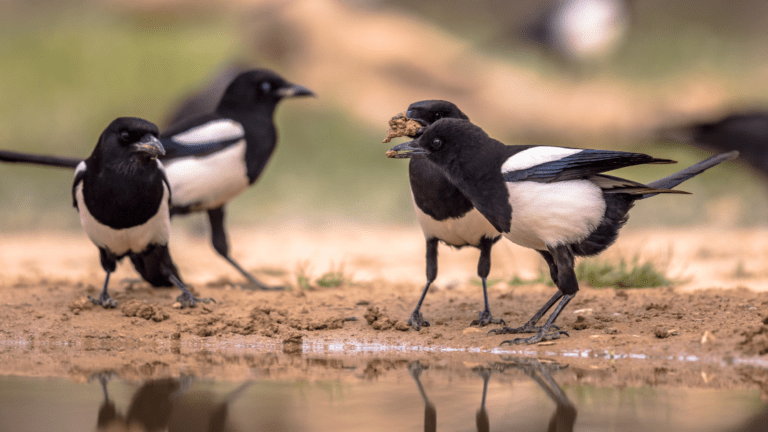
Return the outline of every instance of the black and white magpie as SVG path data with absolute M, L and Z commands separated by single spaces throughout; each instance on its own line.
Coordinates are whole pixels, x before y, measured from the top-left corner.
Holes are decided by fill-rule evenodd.
M 430 324 L 424 319 L 420 309 L 430 287 L 437 275 L 438 241 L 459 248 L 469 245 L 478 248 L 480 252 L 477 272 L 482 281 L 484 300 L 484 309 L 470 325 L 477 324 L 481 327 L 492 323 L 503 324 L 503 320 L 493 318 L 490 310 L 487 291 L 487 277 L 491 267 L 490 256 L 492 247 L 501 238 L 501 234 L 476 210 L 469 199 L 441 172 L 440 168 L 426 159 L 411 159 L 409 163 L 409 176 L 413 202 L 417 218 L 426 239 L 426 269 L 427 283 L 415 308 L 409 319 L 408 323 L 417 330 Z M 427 100 L 412 103 L 406 111 L 406 117 L 417 121 L 426 127 L 442 118 L 469 119 L 454 103 L 440 100 Z
M 740 159 L 759 172 L 764 178 L 768 179 L 768 111 L 754 111 L 736 112 L 715 120 L 695 122 L 686 125 L 669 127 L 659 131 L 657 138 L 661 141 L 670 141 L 681 142 L 719 151 L 725 151 L 738 150 L 741 155 Z
M 285 98 L 315 95 L 309 89 L 289 82 L 272 71 L 264 69 L 254 69 L 240 74 L 230 83 L 213 113 L 180 122 L 176 121 L 174 126 L 161 134 L 160 139 L 167 153 L 160 157 L 164 164 L 172 192 L 171 216 L 203 211 L 207 212 L 211 228 L 211 238 L 214 249 L 254 285 L 260 289 L 276 289 L 262 283 L 239 265 L 230 255 L 224 221 L 224 208 L 227 202 L 243 192 L 258 179 L 275 149 L 277 142 L 277 133 L 273 120 L 275 110 L 278 103 Z M 0 161 L 11 162 L 22 162 L 72 168 L 76 167 L 80 159 L 34 155 L 0 150 Z
M 193 306 L 199 301 L 208 303 L 212 299 L 197 299 L 181 282 L 176 268 L 171 259 L 168 247 L 169 240 L 171 191 L 162 163 L 156 159 L 166 153 L 158 137 L 158 129 L 154 124 L 142 119 L 125 117 L 116 119 L 104 130 L 90 157 L 77 165 L 72 192 L 74 206 L 79 212 L 81 224 L 91 241 L 98 247 L 102 266 L 107 273 L 102 292 L 98 299 L 89 297 L 92 302 L 106 308 L 117 306 L 117 302 L 108 295 L 108 286 L 110 275 L 115 269 L 118 261 L 128 256 L 142 277 L 155 286 L 178 286 L 183 293 L 176 299 L 184 306 Z
M 549 265 L 552 278 L 559 290 L 522 328 L 503 327 L 495 333 L 535 333 L 533 337 L 514 339 L 502 343 L 535 343 L 559 338 L 568 334 L 554 326 L 554 321 L 578 291 L 578 284 L 574 270 L 574 257 L 595 255 L 603 251 L 616 240 L 620 228 L 625 224 L 634 201 L 661 193 L 686 193 L 669 189 L 723 161 L 737 157 L 738 151 L 717 155 L 663 179 L 645 185 L 637 182 L 603 174 L 607 171 L 629 166 L 652 163 L 675 163 L 670 160 L 653 158 L 649 155 L 625 152 L 544 146 L 508 146 L 489 137 L 483 130 L 466 120 L 442 119 L 433 123 L 415 140 L 392 147 L 389 157 L 426 158 L 436 164 L 494 227 L 512 242 L 538 251 Z M 561 300 L 545 324 L 537 328 L 536 323 L 559 300 Z

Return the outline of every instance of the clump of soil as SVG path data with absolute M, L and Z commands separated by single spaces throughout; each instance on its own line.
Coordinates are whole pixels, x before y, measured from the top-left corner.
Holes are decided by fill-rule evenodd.
M 746 338 L 741 343 L 745 351 L 749 354 L 763 355 L 768 353 L 768 316 L 762 320 L 762 325 L 750 327 L 741 334 Z
M 83 311 L 86 311 L 92 309 L 94 305 L 86 296 L 81 296 L 71 301 L 68 306 L 69 309 L 73 314 L 78 315 Z
M 404 113 L 400 113 L 389 120 L 389 129 L 385 138 L 382 142 L 385 143 L 389 143 L 392 138 L 407 136 L 412 136 L 423 126 L 415 120 L 409 119 Z
M 121 309 L 123 314 L 128 317 L 138 317 L 157 322 L 161 322 L 170 318 L 170 316 L 162 307 L 157 304 L 144 302 L 139 300 L 131 299 L 126 302 Z
M 401 331 L 408 331 L 410 327 L 406 322 L 391 319 L 385 312 L 378 307 L 373 306 L 369 306 L 364 316 L 367 322 L 376 330 L 388 330 L 392 328 Z

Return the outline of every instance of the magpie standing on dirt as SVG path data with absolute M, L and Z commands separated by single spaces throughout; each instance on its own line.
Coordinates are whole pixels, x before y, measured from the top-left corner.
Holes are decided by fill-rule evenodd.
M 474 207 L 471 202 L 442 172 L 440 168 L 427 159 L 411 159 L 409 163 L 409 174 L 412 197 L 417 219 L 426 238 L 426 269 L 427 281 L 420 298 L 408 322 L 416 330 L 431 324 L 423 318 L 420 309 L 430 286 L 437 276 L 438 241 L 453 247 L 473 246 L 480 250 L 477 272 L 482 281 L 484 300 L 484 310 L 469 325 L 505 324 L 503 320 L 493 318 L 490 310 L 487 291 L 487 277 L 491 267 L 490 256 L 492 247 L 501 238 L 501 234 Z M 417 121 L 425 127 L 442 118 L 469 119 L 454 103 L 440 100 L 426 100 L 411 104 L 406 112 L 406 117 Z M 420 134 L 418 130 L 412 138 L 416 138 Z
M 536 333 L 532 337 L 515 339 L 501 343 L 535 343 L 559 338 L 568 334 L 554 326 L 554 321 L 579 290 L 574 268 L 574 256 L 587 256 L 599 254 L 616 240 L 620 228 L 625 224 L 634 201 L 661 193 L 686 193 L 669 189 L 723 161 L 737 157 L 739 152 L 731 152 L 712 157 L 670 176 L 647 185 L 601 173 L 628 166 L 652 163 L 675 163 L 673 161 L 636 153 L 543 146 L 508 146 L 489 137 L 483 130 L 466 120 L 442 119 L 433 123 L 415 140 L 393 147 L 389 157 L 426 158 L 436 164 L 494 227 L 512 242 L 538 251 L 549 265 L 551 276 L 559 290 L 523 327 L 492 330 L 497 333 Z M 541 318 L 560 299 L 560 303 L 543 326 L 535 326 Z
M 284 98 L 314 96 L 313 92 L 302 86 L 290 83 L 274 72 L 264 69 L 254 69 L 240 74 L 229 84 L 214 112 L 182 122 L 161 134 L 160 139 L 166 151 L 166 155 L 160 157 L 165 167 L 172 194 L 171 216 L 203 211 L 207 212 L 211 228 L 211 238 L 214 249 L 254 285 L 261 290 L 280 289 L 263 284 L 238 264 L 230 255 L 224 221 L 226 203 L 244 191 L 257 180 L 277 145 L 277 133 L 273 120 L 276 105 Z M 80 159 L 34 155 L 0 150 L 0 161 L 33 163 L 44 165 L 75 168 Z
M 142 119 L 125 117 L 116 119 L 104 130 L 90 157 L 77 165 L 72 192 L 74 206 L 79 212 L 81 224 L 89 238 L 99 248 L 101 264 L 107 275 L 99 299 L 89 298 L 93 303 L 107 308 L 117 306 L 117 302 L 108 295 L 109 276 L 115 270 L 117 261 L 128 256 L 141 276 L 154 286 L 168 286 L 175 285 L 181 289 L 182 293 L 177 300 L 184 306 L 194 306 L 199 301 L 208 303 L 212 299 L 196 299 L 180 280 L 177 269 L 171 259 L 168 247 L 170 224 L 169 210 L 171 199 L 171 190 L 162 165 L 157 158 L 165 153 L 162 143 L 158 140 L 158 130 L 155 125 Z
M 695 122 L 686 125 L 666 128 L 658 132 L 658 140 L 681 142 L 719 151 L 739 150 L 741 156 L 740 158 L 761 174 L 764 178 L 768 179 L 768 111 L 752 111 L 730 114 L 718 120 Z

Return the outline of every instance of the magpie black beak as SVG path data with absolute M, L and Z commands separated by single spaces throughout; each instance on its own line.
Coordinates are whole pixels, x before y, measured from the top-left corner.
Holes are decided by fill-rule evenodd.
M 426 158 L 429 153 L 425 150 L 415 144 L 417 140 L 406 142 L 393 147 L 385 154 L 390 158 L 411 158 L 415 159 Z
M 298 97 L 307 96 L 311 96 L 316 97 L 315 93 L 309 89 L 300 85 L 295 84 L 282 87 L 276 90 L 276 94 L 282 98 Z
M 152 159 L 165 155 L 165 150 L 162 144 L 156 137 L 151 134 L 146 134 L 137 142 L 131 145 L 130 147 L 133 152 L 138 152 L 146 154 Z

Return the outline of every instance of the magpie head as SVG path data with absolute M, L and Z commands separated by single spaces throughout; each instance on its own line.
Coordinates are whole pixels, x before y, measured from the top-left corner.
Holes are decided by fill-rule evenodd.
M 166 153 L 162 144 L 158 139 L 159 132 L 157 126 L 150 122 L 139 118 L 122 117 L 113 121 L 102 133 L 95 151 L 100 153 L 101 158 L 105 161 L 112 161 L 121 165 L 129 161 L 137 161 L 141 163 L 147 163 Z
M 479 152 L 483 142 L 489 138 L 484 131 L 467 120 L 456 118 L 444 118 L 436 121 L 426 128 L 419 137 L 412 141 L 401 144 L 390 149 L 386 154 L 391 158 L 426 158 L 440 166 L 448 168 L 456 161 L 472 157 L 473 153 Z
M 279 75 L 269 70 L 263 69 L 254 69 L 239 74 L 230 84 L 225 91 L 219 104 L 219 108 L 230 109 L 247 109 L 263 105 L 274 106 L 283 98 L 307 96 L 316 96 L 313 92 L 305 87 L 287 81 Z
M 470 120 L 455 104 L 448 101 L 440 100 L 425 100 L 413 103 L 409 106 L 406 112 L 406 117 L 414 120 L 420 123 L 423 127 L 410 137 L 416 138 L 421 135 L 428 126 L 440 119 L 447 118 Z

